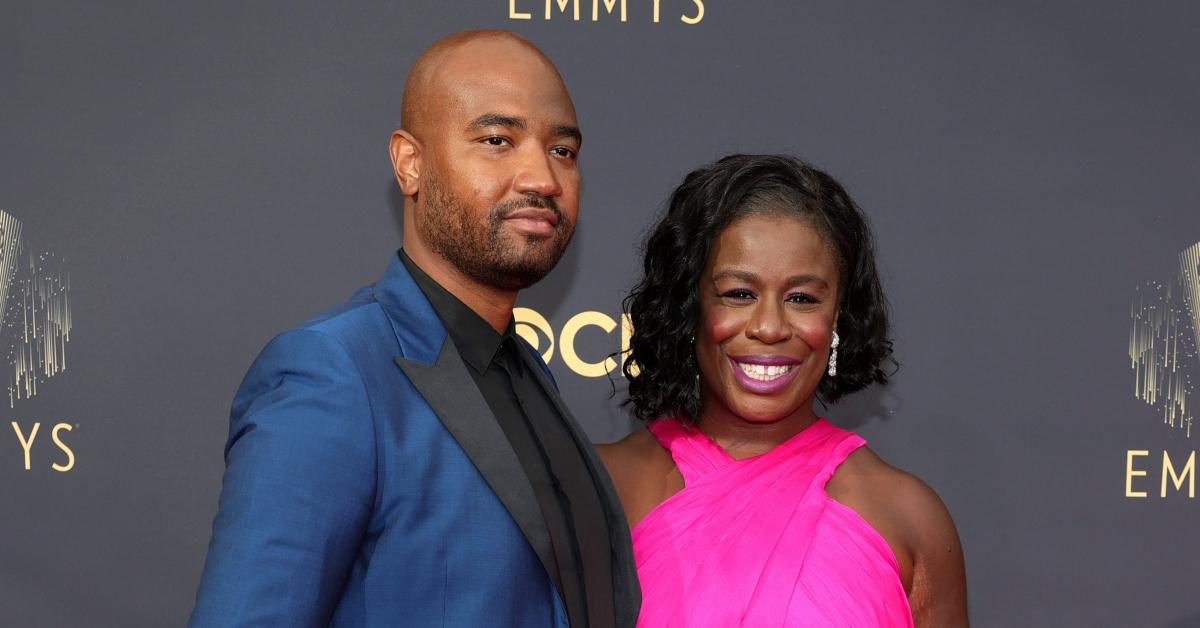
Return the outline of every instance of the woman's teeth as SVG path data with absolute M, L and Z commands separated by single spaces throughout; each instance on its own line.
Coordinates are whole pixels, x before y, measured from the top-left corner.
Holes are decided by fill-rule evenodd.
M 792 365 L 766 365 L 742 363 L 738 362 L 737 364 L 746 375 L 756 380 L 763 381 L 769 381 L 777 378 L 787 373 L 793 368 Z

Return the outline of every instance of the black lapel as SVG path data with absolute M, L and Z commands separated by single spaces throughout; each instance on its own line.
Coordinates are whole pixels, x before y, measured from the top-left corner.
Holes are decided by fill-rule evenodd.
M 587 436 L 578 425 L 569 410 L 562 401 L 557 389 L 546 374 L 543 366 L 529 347 L 521 353 L 529 370 L 533 372 L 562 418 L 583 456 L 599 491 L 608 522 L 613 553 L 613 589 L 616 600 L 616 625 L 633 627 L 638 617 L 641 598 L 628 525 L 620 501 L 603 464 Z
M 434 365 L 401 357 L 394 359 L 447 429 L 454 437 L 518 525 L 550 575 L 556 567 L 550 536 L 534 492 L 514 451 L 468 371 L 451 339 L 447 335 Z

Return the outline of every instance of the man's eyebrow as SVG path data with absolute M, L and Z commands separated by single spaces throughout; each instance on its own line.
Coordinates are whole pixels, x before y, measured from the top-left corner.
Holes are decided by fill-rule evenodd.
M 468 132 L 493 127 L 499 127 L 524 131 L 529 127 L 525 118 L 497 113 L 486 113 L 471 121 L 467 126 Z M 578 143 L 582 143 L 582 133 L 577 126 L 560 124 L 552 128 L 553 136 L 557 138 L 572 138 Z
M 572 138 L 578 143 L 582 144 L 582 133 L 578 127 L 569 125 L 558 125 L 553 128 L 555 138 L 556 137 L 563 138 Z
M 528 127 L 525 118 L 495 113 L 485 113 L 469 123 L 467 129 L 474 130 L 497 126 L 502 127 L 520 130 L 524 130 Z

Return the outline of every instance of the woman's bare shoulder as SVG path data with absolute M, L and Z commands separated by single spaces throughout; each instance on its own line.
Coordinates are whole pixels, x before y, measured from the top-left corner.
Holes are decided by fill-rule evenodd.
M 654 435 L 646 428 L 640 427 L 620 440 L 613 443 L 596 445 L 597 451 L 620 493 L 628 493 L 639 487 L 653 482 L 653 478 L 660 478 L 674 468 L 674 463 L 669 454 L 659 443 Z
M 668 451 L 662 447 L 651 432 L 643 426 L 617 442 L 595 446 L 611 478 L 625 510 L 628 521 L 632 528 L 647 513 L 668 496 L 682 487 L 682 480 Z
M 966 626 L 965 568 L 961 544 L 952 517 L 938 494 L 919 477 L 889 464 L 868 447 L 861 447 L 849 456 L 829 483 L 839 482 L 836 491 L 848 496 L 856 510 L 884 535 L 901 561 L 916 626 Z
M 887 506 L 889 511 L 901 515 L 918 517 L 930 510 L 945 509 L 935 491 L 918 477 L 885 461 L 866 445 L 851 453 L 837 470 L 830 484 L 839 483 L 857 493 L 862 492 L 877 504 Z
M 662 449 L 656 439 L 649 430 L 640 426 L 632 432 L 621 439 L 612 443 L 594 445 L 596 449 L 606 466 L 633 464 L 638 464 L 653 456 L 655 449 Z

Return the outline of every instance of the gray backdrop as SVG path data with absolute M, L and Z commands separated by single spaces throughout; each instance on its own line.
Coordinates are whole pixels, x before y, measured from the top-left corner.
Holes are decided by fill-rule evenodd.
M 20 225 L 20 243 L 9 243 L 14 289 L 6 296 L 3 341 L 11 364 L 34 342 L 22 336 L 36 307 L 61 309 L 57 325 L 43 316 L 40 337 L 58 332 L 65 371 L 39 375 L 36 396 L 13 398 L 0 429 L 0 621 L 7 626 L 161 626 L 182 624 L 194 597 L 219 488 L 229 400 L 247 366 L 266 340 L 376 279 L 399 243 L 398 206 L 386 150 L 406 70 L 420 50 L 443 33 L 473 27 L 508 27 L 531 38 L 557 62 L 574 96 L 584 133 L 584 199 L 578 235 L 562 265 L 521 302 L 547 318 L 549 331 L 526 327 L 546 349 L 565 396 L 595 440 L 613 440 L 631 427 L 619 408 L 622 380 L 579 375 L 561 356 L 565 344 L 587 363 L 619 348 L 621 334 L 595 325 L 620 318 L 620 299 L 635 277 L 638 244 L 669 192 L 691 168 L 731 152 L 793 152 L 841 178 L 874 220 L 903 368 L 892 385 L 829 408 L 830 418 L 863 434 L 883 457 L 929 481 L 955 514 L 967 556 L 971 613 L 976 626 L 1200 626 L 1200 542 L 1187 462 L 1200 438 L 1189 429 L 1197 374 L 1196 272 L 1181 272 L 1179 254 L 1200 241 L 1200 8 L 1189 2 L 836 2 L 809 0 L 627 0 L 627 22 L 582 0 L 580 22 L 556 10 L 545 20 L 543 0 L 395 1 L 366 3 L 6 3 L 0 10 L 0 209 Z M 61 287 L 35 289 L 33 278 L 65 276 Z M 562 329 L 582 311 L 584 327 L 564 341 Z M 1149 364 L 1152 391 L 1134 382 Z M 1171 466 L 1163 497 L 1164 451 Z

